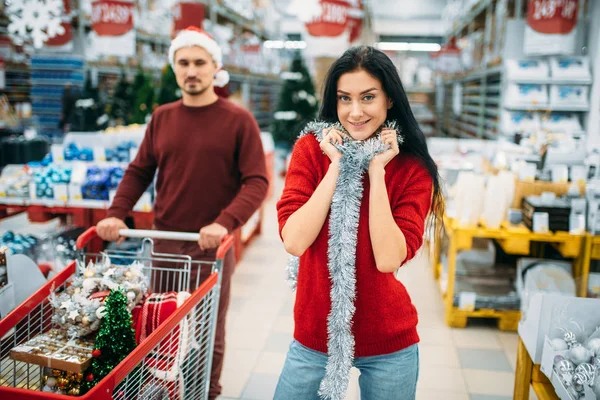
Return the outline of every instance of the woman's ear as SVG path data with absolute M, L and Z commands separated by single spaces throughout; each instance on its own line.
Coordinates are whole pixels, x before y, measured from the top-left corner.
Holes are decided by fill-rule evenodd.
M 392 108 L 393 106 L 393 101 L 390 99 L 388 99 L 388 110 Z

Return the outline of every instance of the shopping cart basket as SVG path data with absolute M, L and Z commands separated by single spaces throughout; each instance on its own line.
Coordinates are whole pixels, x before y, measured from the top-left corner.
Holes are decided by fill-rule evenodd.
M 156 231 L 120 230 L 120 236 L 143 238 L 141 250 L 134 252 L 113 251 L 96 254 L 86 254 L 84 250 L 87 243 L 96 236 L 96 228 L 92 227 L 77 239 L 79 259 L 68 266 L 13 311 L 0 321 L 0 400 L 54 399 L 67 400 L 75 397 L 42 392 L 44 367 L 12 360 L 9 356 L 11 349 L 54 327 L 52 321 L 52 308 L 49 301 L 50 293 L 63 290 L 68 284 L 68 279 L 91 261 L 99 261 L 106 257 L 119 264 L 139 262 L 143 265 L 142 269 L 150 279 L 150 287 L 159 287 L 165 291 L 190 292 L 191 296 L 137 346 L 128 356 L 91 390 L 78 398 L 100 400 L 170 400 L 174 399 L 199 400 L 208 398 L 215 331 L 219 300 L 221 274 L 224 257 L 233 244 L 233 236 L 227 236 L 217 250 L 216 260 L 212 262 L 195 261 L 186 255 L 162 254 L 154 252 L 152 239 L 195 241 L 199 239 L 199 234 Z M 199 286 L 201 274 L 209 276 Z

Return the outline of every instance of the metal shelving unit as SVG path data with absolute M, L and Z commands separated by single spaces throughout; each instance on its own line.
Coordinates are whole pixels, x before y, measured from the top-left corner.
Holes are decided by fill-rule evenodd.
M 502 80 L 503 69 L 497 66 L 475 71 L 463 76 L 444 81 L 444 97 L 440 129 L 444 135 L 466 138 L 482 138 L 495 139 L 498 135 L 498 106 L 501 102 L 502 93 L 500 89 Z M 453 88 L 456 83 L 462 86 L 461 103 L 461 113 L 457 115 L 453 111 L 454 92 Z

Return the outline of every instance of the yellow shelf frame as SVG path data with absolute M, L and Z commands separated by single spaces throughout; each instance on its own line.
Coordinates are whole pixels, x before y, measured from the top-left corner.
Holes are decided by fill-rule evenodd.
M 481 310 L 464 310 L 454 306 L 456 259 L 458 252 L 471 249 L 473 245 L 473 238 L 494 239 L 507 254 L 529 256 L 541 256 L 541 248 L 534 247 L 532 252 L 532 243 L 550 243 L 564 258 L 574 258 L 573 273 L 578 285 L 578 296 L 586 297 L 590 258 L 593 242 L 596 254 L 600 260 L 600 237 L 594 238 L 587 233 L 579 235 L 571 234 L 567 232 L 537 233 L 531 231 L 523 225 L 514 226 L 504 223 L 498 228 L 488 228 L 482 224 L 478 226 L 461 226 L 456 220 L 446 217 L 445 221 L 446 233 L 449 241 L 448 250 L 448 280 L 446 292 L 443 294 L 445 306 L 445 319 L 448 326 L 459 328 L 465 328 L 469 318 L 497 318 L 500 330 L 516 331 L 521 315 L 520 311 L 487 309 Z M 434 278 L 438 280 L 442 272 L 441 255 L 441 244 L 437 239 L 431 251 Z
M 531 386 L 539 400 L 560 400 L 554 388 L 546 376 L 540 370 L 540 366 L 534 364 L 524 344 L 519 335 L 518 343 L 517 362 L 515 374 L 515 381 L 513 399 L 518 400 L 529 400 L 530 388 Z

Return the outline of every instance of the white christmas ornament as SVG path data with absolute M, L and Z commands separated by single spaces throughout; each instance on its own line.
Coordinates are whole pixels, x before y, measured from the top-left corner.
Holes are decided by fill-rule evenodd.
M 67 310 L 71 309 L 73 307 L 74 303 L 69 299 L 69 300 L 62 302 L 60 306 L 61 310 L 63 308 Z
M 584 363 L 588 363 L 592 357 L 591 351 L 586 348 L 583 345 L 576 343 L 569 351 L 569 359 L 576 365 L 582 364 Z
M 98 308 L 96 312 L 96 316 L 98 319 L 102 319 L 105 314 L 106 314 L 106 310 L 104 306 L 102 306 Z
M 9 33 L 12 38 L 17 44 L 21 44 L 31 39 L 35 48 L 39 48 L 43 47 L 45 41 L 58 35 L 63 35 L 65 31 L 61 24 L 63 13 L 63 0 L 10 0 L 7 3 L 6 13 L 10 21 L 8 28 Z
M 129 301 L 131 301 L 135 300 L 136 296 L 136 294 L 134 292 L 130 291 L 128 292 L 127 293 L 127 297 Z
M 74 320 L 79 316 L 79 312 L 76 310 L 72 310 L 74 311 L 69 312 L 68 317 L 69 319 Z
M 552 347 L 555 351 L 563 351 L 568 349 L 568 345 L 567 345 L 566 341 L 560 338 L 554 338 L 556 339 L 552 339 L 551 343 Z
M 96 287 L 96 283 L 94 279 L 90 278 L 86 279 L 85 279 L 82 284 L 83 289 L 89 292 L 90 291 L 91 291 Z
M 594 338 L 590 340 L 589 341 L 587 345 L 588 349 L 594 354 L 595 357 L 600 356 L 600 338 Z

